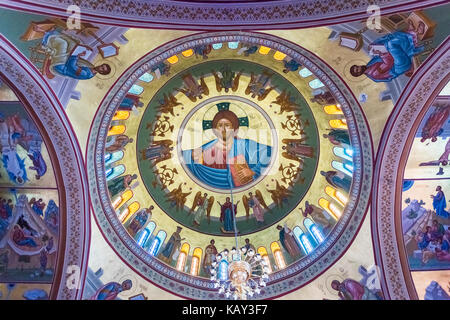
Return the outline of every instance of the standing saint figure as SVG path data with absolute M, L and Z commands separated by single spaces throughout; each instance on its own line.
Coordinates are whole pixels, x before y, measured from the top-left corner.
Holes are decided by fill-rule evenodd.
M 341 282 L 337 280 L 332 280 L 331 286 L 334 290 L 338 291 L 338 295 L 341 300 L 381 300 L 381 297 L 371 291 L 365 286 L 358 282 L 352 279 L 348 278 Z
M 177 250 L 178 252 L 181 246 L 181 242 L 186 238 L 181 238 L 180 231 L 181 233 L 182 227 L 178 226 L 176 230 L 172 235 L 166 245 L 164 249 L 161 253 L 161 260 L 165 261 L 165 262 L 170 264 L 171 260 Z
M 127 279 L 120 284 L 116 282 L 110 282 L 106 284 L 99 289 L 97 291 L 94 296 L 92 296 L 90 300 L 115 300 L 120 293 L 124 291 L 130 290 L 132 286 L 132 281 L 128 279 Z
M 112 153 L 121 150 L 125 149 L 124 148 L 128 143 L 132 143 L 134 140 L 123 134 L 119 134 L 121 135 L 116 135 L 112 136 L 110 140 L 106 143 L 105 148 L 106 151 Z
M 148 160 L 152 161 L 152 166 L 154 166 L 158 163 L 170 159 L 172 156 L 171 152 L 173 151 L 173 147 L 169 146 L 173 144 L 173 140 L 166 140 L 154 141 L 145 149 L 141 151 L 143 160 Z
M 210 214 L 214 199 L 214 197 L 207 198 L 208 194 L 206 193 L 205 192 L 202 198 L 200 190 L 196 195 L 194 199 L 192 208 L 189 212 L 189 214 L 194 211 L 197 206 L 198 206 L 198 208 L 195 213 L 194 216 L 193 224 L 199 227 L 206 213 L 208 220 L 208 224 L 210 221 Z
M 140 210 L 126 228 L 130 235 L 134 238 L 137 233 L 141 230 L 149 219 L 151 219 L 152 213 L 152 209 L 153 211 L 154 207 L 153 205 L 148 208 Z
M 285 225 L 285 226 L 278 225 L 277 228 L 279 231 L 279 236 L 280 242 L 282 246 L 289 254 L 292 258 L 297 258 L 300 254 L 300 249 L 295 239 L 295 237 L 291 229 L 288 228 L 286 224 Z
M 303 161 L 302 158 L 312 158 L 314 155 L 314 148 L 311 146 L 306 145 L 302 143 L 301 139 L 283 139 L 282 142 L 286 144 L 286 145 L 281 148 L 286 151 L 282 152 L 282 156 L 288 159 L 301 162 Z
M 248 218 L 249 209 L 252 208 L 254 216 L 256 220 L 257 224 L 263 224 L 264 222 L 264 211 L 263 206 L 267 209 L 268 209 L 267 205 L 266 205 L 258 189 L 257 194 L 257 196 L 254 196 L 252 192 L 248 193 L 249 197 L 248 199 L 244 194 L 243 198 L 243 203 L 246 210 L 247 216 L 247 220 Z
M 210 243 L 205 249 L 205 254 L 202 265 L 205 273 L 208 275 L 210 275 L 211 268 L 211 264 L 216 261 L 216 256 L 218 253 L 218 251 L 214 244 L 215 244 L 215 240 L 211 239 Z
M 108 182 L 108 188 L 111 197 L 115 197 L 114 196 L 128 188 L 133 180 L 137 179 L 137 175 L 135 174 L 132 175 L 128 174 L 127 175 L 123 175 L 115 179 Z
M 347 192 L 349 192 L 351 186 L 351 182 L 352 182 L 351 178 L 345 174 L 341 172 L 331 170 L 326 172 L 324 171 L 319 172 L 324 176 L 329 184 L 336 188 L 340 188 L 346 191 Z
M 239 200 L 233 207 L 233 205 L 230 200 L 230 197 L 226 197 L 226 201 L 224 204 L 220 204 L 220 202 L 217 202 L 221 208 L 220 222 L 224 223 L 223 224 L 223 228 L 222 226 L 221 229 L 222 233 L 234 233 L 234 220 L 237 213 L 237 206 L 239 202 Z
M 449 212 L 445 210 L 446 206 L 446 199 L 441 187 L 442 186 L 437 186 L 436 189 L 437 194 L 435 196 L 433 195 L 429 196 L 433 199 L 433 207 L 436 213 L 436 215 L 440 216 L 446 219 L 449 218 Z

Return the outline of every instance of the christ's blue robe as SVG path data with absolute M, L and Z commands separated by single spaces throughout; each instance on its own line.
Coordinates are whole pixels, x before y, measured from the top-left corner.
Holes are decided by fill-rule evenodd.
M 233 145 L 228 154 L 229 159 L 233 158 L 239 155 L 244 155 L 246 161 L 248 166 L 255 174 L 253 177 L 254 180 L 258 179 L 266 167 L 270 164 L 271 154 L 271 147 L 254 141 L 249 139 L 240 139 L 234 138 Z M 227 169 L 219 169 L 213 168 L 194 162 L 192 156 L 193 149 L 183 151 L 183 159 L 186 165 L 193 174 L 202 182 L 215 188 L 224 189 L 235 188 L 231 173 L 230 167 L 227 163 Z M 204 151 L 214 146 L 219 141 L 216 139 L 207 143 L 202 146 L 203 151 Z

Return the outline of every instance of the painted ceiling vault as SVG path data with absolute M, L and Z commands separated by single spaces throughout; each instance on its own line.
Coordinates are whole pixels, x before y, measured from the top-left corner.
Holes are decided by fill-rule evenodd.
M 335 300 L 450 299 L 450 220 L 448 195 L 450 191 L 449 16 L 450 5 L 440 1 L 383 1 L 371 7 L 361 1 L 245 1 L 225 3 L 217 1 L 83 1 L 72 3 L 60 0 L 31 1 L 4 1 L 0 6 L 0 299 L 81 299 L 86 300 L 229 299 L 225 286 L 238 250 L 240 259 L 263 261 L 256 277 L 259 288 L 245 299 L 330 299 Z

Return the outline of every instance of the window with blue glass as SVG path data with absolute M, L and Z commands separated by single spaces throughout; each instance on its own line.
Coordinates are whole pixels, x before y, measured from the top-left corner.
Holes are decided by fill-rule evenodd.
M 150 239 L 152 234 L 156 227 L 156 223 L 152 221 L 146 226 L 146 228 L 140 231 L 136 234 L 135 238 L 137 242 L 141 247 L 145 248 L 148 243 L 148 242 Z M 141 239 L 142 234 L 145 234 L 143 233 L 148 234 L 144 237 L 146 238 Z
M 143 81 L 148 83 L 152 81 L 154 77 L 149 73 L 144 73 L 140 78 L 139 76 L 139 80 Z
M 336 161 L 332 161 L 332 167 L 351 177 L 352 177 L 352 173 L 353 167 L 346 164 L 345 166 L 343 163 Z M 352 170 L 349 170 L 350 169 Z
M 105 167 L 106 167 L 112 164 L 117 161 L 121 160 L 123 158 L 124 154 L 125 153 L 121 150 L 113 153 L 107 153 L 105 156 Z
M 221 49 L 223 45 L 221 44 L 223 43 L 216 43 L 212 45 L 212 48 L 215 50 Z
M 317 89 L 323 87 L 324 85 L 319 79 L 315 79 L 309 82 L 309 86 L 313 89 Z
M 299 73 L 301 77 L 305 78 L 312 75 L 312 73 L 309 69 L 305 68 L 302 68 L 299 72 Z
M 161 230 L 160 230 L 153 241 L 149 249 L 149 251 L 150 255 L 155 256 L 157 256 L 162 244 L 164 241 L 166 237 L 166 232 Z
M 109 181 L 117 177 L 125 172 L 125 166 L 121 164 L 122 165 L 119 165 L 109 169 L 105 172 L 107 181 Z
M 310 233 L 313 237 L 316 242 L 319 243 L 323 242 L 325 238 L 323 234 L 312 220 L 308 218 L 307 217 L 304 221 L 304 225 L 305 227 Z
M 347 151 L 347 149 L 340 147 L 334 147 L 333 150 L 334 154 L 337 156 L 347 160 L 352 161 L 353 159 L 351 154 L 352 154 L 351 150 L 349 151 Z
M 226 260 L 222 260 L 219 265 L 218 272 L 218 278 L 222 281 L 226 281 L 228 278 L 228 263 Z
M 239 44 L 239 42 L 237 41 L 233 41 L 235 42 L 228 42 L 228 45 L 229 49 L 237 49 Z
M 143 92 L 144 88 L 138 85 L 135 84 L 133 85 L 132 86 L 128 92 L 128 93 L 136 95 L 140 95 Z
M 306 255 L 313 251 L 313 246 L 306 235 L 300 227 L 296 226 L 293 230 L 295 238 Z

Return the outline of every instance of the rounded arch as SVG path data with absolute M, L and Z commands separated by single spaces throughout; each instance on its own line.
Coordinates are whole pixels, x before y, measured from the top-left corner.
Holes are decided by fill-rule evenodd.
M 49 295 L 49 299 L 68 300 L 81 299 L 83 291 L 82 285 L 86 276 L 90 229 L 89 203 L 87 189 L 87 179 L 81 151 L 76 137 L 68 119 L 59 101 L 40 73 L 7 39 L 0 35 L 0 77 L 15 93 L 37 126 L 49 152 L 54 168 L 60 200 L 61 219 L 60 224 L 60 244 L 58 248 L 58 260 L 56 265 L 54 281 Z M 65 284 L 72 281 L 74 272 L 79 268 L 79 284 L 70 288 Z
M 403 92 L 394 109 L 388 121 L 381 139 L 376 161 L 375 172 L 376 179 L 372 189 L 372 215 L 371 220 L 376 264 L 380 267 L 381 284 L 385 297 L 395 300 L 406 299 L 418 299 L 412 280 L 402 239 L 401 220 L 401 194 L 403 186 L 403 179 L 407 158 L 416 132 L 425 114 L 435 98 L 450 79 L 449 65 L 450 61 L 450 39 L 447 39 L 427 60 L 418 70 Z

